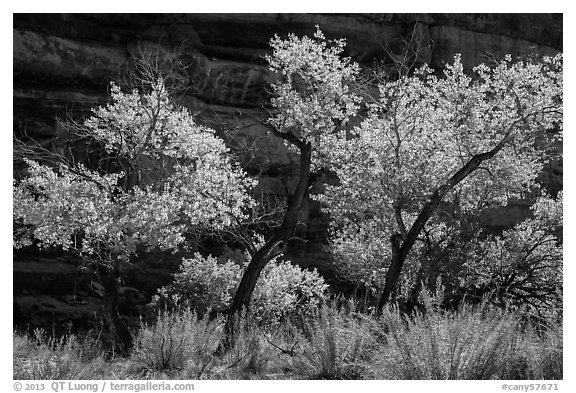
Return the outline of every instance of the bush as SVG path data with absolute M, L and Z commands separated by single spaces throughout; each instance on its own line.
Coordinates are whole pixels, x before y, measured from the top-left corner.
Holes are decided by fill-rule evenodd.
M 74 335 L 68 335 L 58 338 L 48 337 L 43 330 L 35 330 L 32 338 L 15 332 L 13 336 L 13 378 L 23 380 L 59 380 L 82 379 L 92 379 L 101 378 L 102 370 L 99 370 L 104 362 L 103 353 L 98 343 L 89 339 L 80 340 Z
M 316 379 L 365 379 L 371 377 L 372 372 L 368 363 L 377 347 L 377 340 L 373 330 L 373 319 L 369 316 L 363 315 L 350 310 L 339 310 L 332 305 L 325 305 L 320 310 L 316 318 L 308 320 L 303 329 L 304 333 L 299 337 L 299 350 L 294 361 L 296 369 L 306 376 Z
M 284 321 L 287 317 L 296 316 L 305 318 L 313 314 L 317 309 L 325 295 L 328 286 L 317 272 L 304 270 L 288 262 L 271 262 L 263 271 L 261 277 L 256 285 L 252 300 L 252 310 L 257 320 L 264 322 Z
M 157 308 L 193 308 L 199 312 L 204 312 L 208 310 L 223 311 L 228 307 L 240 278 L 241 270 L 238 265 L 230 261 L 221 264 L 212 256 L 204 257 L 197 252 L 192 259 L 183 259 L 178 273 L 174 274 L 174 281 L 167 286 L 160 288 L 153 298 L 153 305 Z
M 265 340 L 264 330 L 258 323 L 254 316 L 243 312 L 238 318 L 237 329 L 237 336 L 233 347 L 231 348 L 219 359 L 220 365 L 217 375 L 218 378 L 227 379 L 262 379 L 267 378 L 267 374 L 271 372 L 271 362 L 278 357 L 274 350 Z
M 520 313 L 499 310 L 494 308 L 465 306 L 456 312 L 444 312 L 437 309 L 428 309 L 425 314 L 418 313 L 410 317 L 401 316 L 398 311 L 390 308 L 384 310 L 381 320 L 383 330 L 388 337 L 388 344 L 377 360 L 377 377 L 383 379 L 526 379 L 538 378 L 551 379 L 558 375 L 558 371 L 550 372 L 549 368 L 562 365 L 561 357 L 562 349 L 557 349 L 557 340 L 539 337 L 529 329 L 523 332 Z M 541 350 L 537 357 L 532 357 L 535 350 Z M 559 336 L 552 332 L 553 338 Z
M 220 264 L 213 256 L 204 257 L 197 253 L 192 259 L 184 259 L 180 267 L 180 271 L 174 275 L 174 281 L 169 285 L 160 289 L 153 299 L 153 305 L 157 308 L 164 308 L 191 307 L 200 312 L 211 310 L 221 312 L 228 308 L 230 304 L 241 276 L 241 270 L 239 266 L 230 260 Z M 323 298 L 328 287 L 323 278 L 315 271 L 304 270 L 287 262 L 280 262 L 272 261 L 263 270 L 256 286 L 251 303 L 254 315 L 259 322 L 268 323 L 281 321 L 292 315 L 309 315 L 315 311 Z
M 544 330 L 539 331 L 531 327 L 527 329 L 523 332 L 519 332 L 519 339 L 511 358 L 506 364 L 502 372 L 502 379 L 519 380 L 517 379 L 534 380 L 559 380 L 563 379 L 563 332 L 561 320 L 558 325 L 553 325 L 549 326 Z
M 224 354 L 216 355 L 218 345 L 221 341 L 223 328 L 223 318 L 211 319 L 206 315 L 200 317 L 191 309 L 159 313 L 156 323 L 142 326 L 136 339 L 135 348 L 129 360 L 130 366 L 129 377 L 139 379 L 263 379 L 268 377 L 268 373 L 276 372 L 270 366 L 273 360 L 278 360 L 277 350 L 267 343 L 262 328 L 252 316 L 244 314 L 239 316 L 239 334 L 234 346 Z
M 210 321 L 207 316 L 200 318 L 194 311 L 184 310 L 180 312 L 164 312 L 160 313 L 156 322 L 151 325 L 143 325 L 136 338 L 134 350 L 131 357 L 137 370 L 139 369 L 147 376 L 157 376 L 158 372 L 173 371 L 181 371 L 187 378 L 199 379 L 209 370 L 214 360 L 212 355 L 219 344 L 222 327 L 222 321 L 218 318 Z

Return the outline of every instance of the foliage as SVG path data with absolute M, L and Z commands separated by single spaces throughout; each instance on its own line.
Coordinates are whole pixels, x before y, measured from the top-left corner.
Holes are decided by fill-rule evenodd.
M 538 147 L 560 137 L 561 133 L 546 133 L 550 129 L 562 127 L 562 55 L 551 57 L 545 57 L 539 62 L 513 62 L 509 55 L 493 68 L 483 65 L 476 67 L 474 77 L 465 75 L 459 55 L 455 57 L 453 63 L 446 65 L 443 77 L 438 77 L 426 66 L 396 80 L 380 82 L 378 100 L 367 104 L 368 114 L 359 125 L 324 139 L 320 148 L 324 163 L 338 175 L 338 185 L 327 185 L 324 193 L 316 196 L 333 220 L 332 246 L 336 257 L 353 272 L 359 282 L 374 286 L 373 272 L 388 268 L 385 261 L 391 254 L 380 246 L 397 233 L 405 242 L 409 234 L 433 246 L 435 241 L 423 233 L 441 232 L 447 221 L 434 209 L 430 218 L 424 216 L 424 232 L 413 225 L 426 208 L 437 209 L 437 205 L 430 205 L 434 194 L 441 193 L 442 201 L 453 208 L 451 214 L 474 214 L 487 207 L 505 205 L 510 198 L 520 198 L 538 189 L 537 178 L 548 159 L 545 149 Z M 418 260 L 418 246 L 407 257 Z M 452 183 L 455 174 L 465 174 L 462 180 Z M 356 246 L 355 241 L 366 241 L 365 247 Z M 477 169 L 468 164 L 479 161 Z M 461 172 L 465 168 L 471 168 L 471 172 Z M 357 253 L 357 259 L 348 256 Z
M 370 105 L 370 114 L 360 125 L 351 130 L 355 138 L 338 138 L 330 146 L 330 158 L 342 184 L 328 189 L 323 198 L 329 203 L 329 210 L 335 218 L 348 213 L 374 213 L 380 206 L 388 217 L 394 217 L 396 208 L 407 214 L 419 210 L 429 193 L 475 155 L 491 150 L 503 140 L 505 145 L 502 151 L 481 170 L 475 172 L 454 190 L 451 198 L 458 197 L 461 207 L 474 209 L 490 203 L 505 204 L 508 198 L 529 190 L 546 159 L 533 145 L 541 131 L 551 128 L 561 121 L 561 114 L 562 78 L 561 57 L 547 58 L 537 64 L 513 63 L 509 57 L 492 70 L 483 64 L 475 69 L 477 76 L 475 80 L 465 75 L 459 56 L 455 56 L 454 63 L 446 66 L 444 79 L 434 76 L 431 69 L 423 67 L 413 75 L 380 85 L 380 101 Z M 352 197 L 346 205 L 344 197 L 347 192 Z
M 14 248 L 29 245 L 35 239 L 40 247 L 58 246 L 78 253 L 83 264 L 94 270 L 103 287 L 103 315 L 115 337 L 116 345 L 121 352 L 127 352 L 133 343 L 132 335 L 118 314 L 116 304 L 123 265 L 135 262 L 137 253 L 157 249 L 175 252 L 186 245 L 185 240 L 201 234 L 239 225 L 254 202 L 247 191 L 256 184 L 240 167 L 232 162 L 228 149 L 212 129 L 197 125 L 187 109 L 177 106 L 172 100 L 161 78 L 150 83 L 149 92 L 135 90 L 125 93 L 116 84 L 111 85 L 111 104 L 93 110 L 93 115 L 81 124 L 76 124 L 69 129 L 82 140 L 97 144 L 103 152 L 97 163 L 91 167 L 75 162 L 74 157 L 66 157 L 48 151 L 48 163 L 58 163 L 53 167 L 30 159 L 39 148 L 24 149 L 24 160 L 29 166 L 29 176 L 13 184 L 13 219 L 18 228 L 14 232 Z
M 279 81 L 272 85 L 274 96 L 270 102 L 276 111 L 269 120 L 272 126 L 281 133 L 290 134 L 304 141 L 311 142 L 314 147 L 318 147 L 322 139 L 335 132 L 338 127 L 347 123 L 350 118 L 355 115 L 358 107 L 359 99 L 350 89 L 350 85 L 359 71 L 358 64 L 340 56 L 345 46 L 345 40 L 327 40 L 317 25 L 317 30 L 312 39 L 308 37 L 299 38 L 293 34 L 289 34 L 286 40 L 276 36 L 271 40 L 272 54 L 266 57 L 271 70 L 281 75 Z
M 178 273 L 174 274 L 173 281 L 167 286 L 160 288 L 153 298 L 153 304 L 155 308 L 189 307 L 195 309 L 199 312 L 204 312 L 208 310 L 223 312 L 229 305 L 238 282 L 241 271 L 240 266 L 232 261 L 228 261 L 220 264 L 215 257 L 210 256 L 204 257 L 197 252 L 192 259 L 183 259 Z
M 413 237 L 406 263 L 402 259 L 404 298 L 421 280 L 425 265 L 439 249 L 446 255 L 467 242 L 464 255 L 453 252 L 445 262 L 456 265 L 461 287 L 492 293 L 502 309 L 464 307 L 450 313 L 424 299 L 424 312 L 407 316 L 387 307 L 381 319 L 322 305 L 327 286 L 321 276 L 284 262 L 269 263 L 273 250 L 256 262 L 255 277 L 266 264 L 252 296 L 251 313 L 240 317 L 237 340 L 221 358 L 212 357 L 224 331 L 220 317 L 209 321 L 209 310 L 221 312 L 229 307 L 243 270 L 238 264 L 196 254 L 183 262 L 171 285 L 160 289 L 153 304 L 165 309 L 154 324 L 141 326 L 127 372 L 142 377 L 175 375 L 186 378 L 256 376 L 272 371 L 278 350 L 292 373 L 315 378 L 413 378 L 420 379 L 561 378 L 561 329 L 526 327 L 520 319 L 525 303 L 540 313 L 549 306 L 561 307 L 562 271 L 562 199 L 540 198 L 534 208 L 534 217 L 498 235 L 463 235 L 455 223 L 488 207 L 505 205 L 509 200 L 538 192 L 537 178 L 548 159 L 542 145 L 562 138 L 562 56 L 544 57 L 541 61 L 513 62 L 510 56 L 491 68 L 483 64 L 474 69 L 475 76 L 466 75 L 458 55 L 439 78 L 427 65 L 396 80 L 380 80 L 377 98 L 360 111 L 361 99 L 351 88 L 360 67 L 343 55 L 345 40 L 327 40 L 318 28 L 313 38 L 273 38 L 271 55 L 266 57 L 271 70 L 279 74 L 273 87 L 272 112 L 268 123 L 270 131 L 301 151 L 301 174 L 281 227 L 285 234 L 270 237 L 279 244 L 293 233 L 298 210 L 314 180 L 309 168 L 326 166 L 338 176 L 338 183 L 325 186 L 325 193 L 316 197 L 333 219 L 331 246 L 340 272 L 372 293 L 380 290 L 396 248 L 392 242 Z M 24 156 L 29 176 L 13 184 L 14 222 L 22 226 L 14 231 L 14 246 L 60 247 L 78 252 L 85 260 L 116 267 L 119 261 L 134 261 L 137 252 L 154 248 L 175 251 L 184 244 L 187 236 L 241 224 L 254 204 L 247 191 L 256 184 L 230 158 L 229 151 L 213 130 L 196 124 L 191 114 L 173 103 L 163 82 L 158 79 L 145 91 L 124 92 L 112 83 L 110 104 L 96 109 L 74 132 L 97 143 L 103 153 L 96 165 L 84 165 L 54 153 L 50 164 Z M 91 377 L 96 373 L 80 368 L 98 358 L 86 359 L 73 336 L 61 341 L 31 340 L 15 335 L 15 377 L 62 379 Z M 268 339 L 273 330 L 279 333 L 275 342 Z M 534 348 L 543 349 L 534 357 Z
M 328 286 L 316 270 L 308 271 L 292 264 L 288 261 L 273 262 L 263 269 L 261 278 L 256 285 L 251 306 L 257 320 L 265 322 L 285 321 L 289 316 L 308 317 L 315 312 L 326 295 Z
M 211 310 L 221 312 L 225 311 L 229 306 L 239 281 L 241 273 L 239 265 L 229 260 L 220 264 L 213 256 L 204 257 L 197 253 L 192 259 L 184 259 L 180 267 L 180 271 L 174 275 L 174 281 L 167 286 L 159 289 L 153 300 L 153 306 L 158 307 L 192 307 L 199 311 Z M 274 262 L 265 267 L 255 289 L 251 305 L 253 316 L 259 321 L 269 323 L 281 321 L 292 314 L 308 315 L 316 310 L 324 296 L 328 286 L 317 272 L 304 270 L 287 262 Z
M 113 83 L 111 89 L 112 103 L 94 110 L 92 117 L 86 120 L 78 132 L 101 143 L 107 154 L 102 160 L 100 168 L 92 169 L 65 159 L 55 168 L 27 159 L 30 175 L 13 186 L 14 219 L 32 228 L 32 237 L 40 241 L 39 246 L 61 246 L 65 249 L 73 249 L 88 257 L 103 261 L 113 258 L 110 254 L 129 256 L 138 249 L 158 247 L 172 251 L 183 243 L 185 232 L 234 225 L 244 217 L 245 211 L 252 203 L 246 191 L 255 184 L 230 160 L 227 148 L 211 129 L 197 125 L 188 111 L 175 105 L 170 99 L 163 83 L 159 80 L 151 86 L 150 93 L 135 91 L 124 93 Z M 15 239 L 15 247 L 30 243 L 30 239 Z M 103 171 L 115 167 L 119 169 Z
M 371 220 L 366 220 L 356 223 L 351 221 L 337 230 L 333 228 L 330 246 L 330 250 L 333 256 L 337 274 L 341 280 L 353 283 L 358 288 L 366 289 L 370 295 L 377 295 L 383 287 L 385 274 L 390 256 L 390 247 L 381 237 L 381 232 L 375 222 Z

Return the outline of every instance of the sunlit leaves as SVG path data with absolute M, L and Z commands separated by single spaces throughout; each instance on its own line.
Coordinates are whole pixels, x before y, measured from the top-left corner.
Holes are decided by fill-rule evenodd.
M 222 312 L 229 307 L 242 273 L 240 265 L 230 260 L 220 261 L 211 256 L 204 257 L 197 252 L 193 258 L 183 260 L 179 272 L 174 275 L 174 281 L 167 286 L 160 289 L 153 299 L 153 305 L 160 308 L 165 307 L 190 307 L 201 311 L 210 310 Z M 318 272 L 305 270 L 286 261 L 281 262 L 273 261 L 264 268 L 254 292 L 251 310 L 256 319 L 264 323 L 276 323 L 293 314 L 308 315 L 318 309 L 321 301 L 324 297 L 328 286 Z
M 494 158 L 486 163 L 454 190 L 463 206 L 473 208 L 492 203 L 504 204 L 509 197 L 518 197 L 533 186 L 547 158 L 534 146 L 537 136 L 562 120 L 561 88 L 558 84 L 558 71 L 542 73 L 546 63 L 532 64 L 503 62 L 493 69 L 478 67 L 479 78 L 473 80 L 464 74 L 458 55 L 452 64 L 447 66 L 445 78 L 434 77 L 426 67 L 412 77 L 404 77 L 380 86 L 381 100 L 372 106 L 369 117 L 353 130 L 354 137 L 330 143 L 327 156 L 343 185 L 329 188 L 323 199 L 330 206 L 340 204 L 342 200 L 351 200 L 350 192 L 356 191 L 357 200 L 364 200 L 366 195 L 373 195 L 371 211 L 384 211 L 388 217 L 392 203 L 400 205 L 403 209 L 417 211 L 432 192 L 476 155 L 491 151 L 502 141 L 504 145 Z M 337 209 L 328 208 L 335 216 L 339 214 Z
M 255 183 L 230 158 L 228 149 L 211 129 L 198 125 L 187 110 L 176 106 L 171 100 L 161 79 L 146 93 L 135 91 L 124 93 L 115 84 L 111 86 L 112 103 L 93 111 L 93 116 L 84 122 L 84 134 L 101 142 L 110 157 L 116 160 L 121 169 L 118 173 L 104 174 L 79 164 L 63 164 L 56 169 L 27 159 L 30 175 L 14 186 L 14 220 L 33 228 L 33 237 L 40 241 L 40 246 L 60 246 L 99 258 L 108 258 L 112 254 L 129 255 L 140 247 L 174 250 L 182 244 L 186 231 L 217 229 L 237 224 L 242 220 L 253 203 L 247 192 Z M 22 245 L 21 240 L 15 239 L 15 246 Z
M 338 126 L 346 123 L 350 117 L 355 115 L 360 99 L 350 89 L 350 84 L 359 72 L 359 66 L 348 59 L 340 56 L 345 46 L 344 40 L 328 41 L 318 28 L 313 38 L 305 37 L 299 38 L 291 33 L 285 41 L 277 36 L 271 41 L 273 52 L 267 59 L 271 70 L 280 74 L 280 80 L 272 86 L 275 96 L 272 100 L 272 105 L 276 111 L 270 121 L 280 132 L 290 132 L 317 146 L 320 140 L 336 130 Z
M 370 104 L 368 116 L 348 133 L 334 134 L 331 139 L 324 139 L 319 148 L 325 163 L 338 175 L 339 184 L 326 186 L 326 191 L 317 197 L 324 205 L 336 229 L 332 244 L 337 255 L 342 254 L 342 244 L 349 244 L 359 258 L 347 258 L 348 262 L 362 259 L 363 252 L 372 248 L 369 244 L 362 250 L 355 250 L 350 241 L 350 221 L 360 228 L 368 219 L 379 235 L 370 236 L 377 242 L 386 243 L 392 234 L 408 230 L 433 193 L 476 156 L 494 151 L 494 156 L 484 162 L 448 193 L 444 200 L 462 212 L 476 212 L 486 207 L 506 204 L 510 198 L 521 198 L 538 187 L 536 180 L 548 160 L 546 153 L 538 144 L 546 144 L 561 136 L 550 137 L 549 129 L 562 128 L 562 55 L 537 62 L 515 62 L 509 57 L 492 67 L 482 65 L 475 68 L 475 75 L 465 75 L 459 54 L 451 64 L 446 64 L 443 76 L 436 76 L 426 65 L 409 76 L 402 76 L 397 80 L 381 83 L 379 87 L 379 100 Z M 362 237 L 362 231 L 356 231 L 354 235 Z

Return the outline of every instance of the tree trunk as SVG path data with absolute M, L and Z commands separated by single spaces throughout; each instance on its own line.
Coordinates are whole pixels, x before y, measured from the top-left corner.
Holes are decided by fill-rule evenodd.
M 378 305 L 378 313 L 381 313 L 383 307 L 388 303 L 395 300 L 398 284 L 400 274 L 405 261 L 418 237 L 446 194 L 450 191 L 470 174 L 475 171 L 482 162 L 489 160 L 495 156 L 503 147 L 506 143 L 508 137 L 516 122 L 514 122 L 505 136 L 491 151 L 479 154 L 474 156 L 450 178 L 433 192 L 428 201 L 422 208 L 418 216 L 410 229 L 401 242 L 402 236 L 398 234 L 392 235 L 392 256 L 390 266 L 387 272 L 385 286 Z
M 385 286 L 378 305 L 378 312 L 381 312 L 385 304 L 390 301 L 394 301 L 396 297 L 396 291 L 400 274 L 404 261 L 401 257 L 400 251 L 402 243 L 402 236 L 399 234 L 393 234 L 390 239 L 392 254 L 390 265 L 387 272 Z
M 117 349 L 121 355 L 127 355 L 132 347 L 133 343 L 133 339 L 131 334 L 118 312 L 117 304 L 119 289 L 119 278 L 117 266 L 102 279 L 102 284 L 104 289 L 103 298 L 104 305 L 103 310 L 104 317 L 113 335 Z
M 219 352 L 225 351 L 233 346 L 235 339 L 235 322 L 240 312 L 249 307 L 250 300 L 256 284 L 261 272 L 268 262 L 278 255 L 283 252 L 289 239 L 292 235 L 297 223 L 298 213 L 303 202 L 307 195 L 310 184 L 311 175 L 310 171 L 311 165 L 311 158 L 312 148 L 310 143 L 302 143 L 298 146 L 300 150 L 300 168 L 298 182 L 295 191 L 291 196 L 281 225 L 270 239 L 254 254 L 243 275 L 229 310 L 225 326 L 225 338 L 219 349 Z

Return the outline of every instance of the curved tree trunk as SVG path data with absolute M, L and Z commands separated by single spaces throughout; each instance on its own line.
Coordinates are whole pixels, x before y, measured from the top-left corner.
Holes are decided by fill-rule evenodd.
M 505 145 L 512 130 L 515 127 L 516 121 L 510 127 L 507 133 L 499 143 L 490 151 L 473 156 L 468 162 L 443 184 L 436 189 L 422 208 L 420 212 L 407 234 L 403 237 L 397 234 L 392 236 L 392 256 L 390 266 L 386 275 L 385 286 L 378 305 L 378 313 L 381 313 L 382 309 L 386 304 L 395 300 L 400 274 L 405 261 L 418 237 L 426 224 L 438 207 L 443 198 L 459 183 L 478 168 L 481 163 L 494 157 Z
M 236 327 L 235 321 L 242 310 L 249 307 L 250 300 L 256 284 L 261 272 L 270 260 L 283 252 L 289 239 L 292 235 L 297 223 L 298 213 L 303 202 L 307 195 L 310 184 L 311 174 L 311 159 L 312 147 L 310 143 L 302 143 L 298 145 L 300 152 L 300 166 L 298 182 L 295 191 L 291 196 L 281 225 L 274 234 L 253 256 L 244 273 L 240 282 L 229 310 L 225 326 L 225 338 L 219 349 L 219 352 L 225 351 L 233 346 L 235 339 L 235 333 Z

